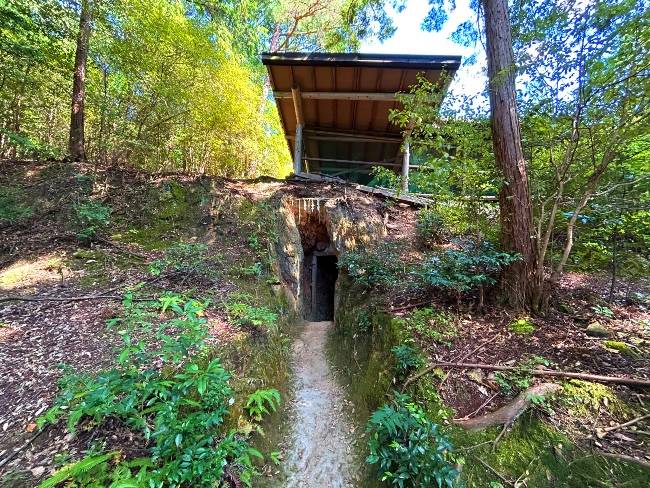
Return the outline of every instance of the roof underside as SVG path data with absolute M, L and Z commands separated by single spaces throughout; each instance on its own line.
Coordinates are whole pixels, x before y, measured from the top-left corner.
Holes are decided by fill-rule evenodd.
M 303 171 L 332 175 L 339 175 L 355 181 L 368 182 L 371 166 L 380 165 L 397 168 L 401 167 L 402 129 L 388 121 L 390 110 L 404 107 L 395 98 L 396 92 L 408 92 L 410 86 L 416 84 L 418 73 L 435 84 L 444 70 L 451 78 L 460 65 L 460 56 L 382 55 L 372 54 L 280 53 L 262 55 L 262 61 L 267 67 L 281 120 L 292 154 L 295 150 L 295 140 L 298 114 L 302 112 L 304 142 Z M 295 102 L 297 91 L 299 100 Z

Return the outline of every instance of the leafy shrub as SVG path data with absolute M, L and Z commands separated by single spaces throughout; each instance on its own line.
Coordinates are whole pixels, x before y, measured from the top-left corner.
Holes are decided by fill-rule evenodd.
M 368 423 L 366 432 L 372 434 L 369 442 L 370 454 L 366 459 L 367 463 L 380 465 L 378 477 L 381 481 L 388 481 L 392 486 L 405 487 L 433 486 L 434 479 L 439 488 L 455 486 L 459 473 L 449 465 L 452 446 L 447 437 L 440 434 L 439 425 L 431 422 L 421 408 L 409 401 L 409 396 L 394 392 L 395 397 L 391 404 L 385 404 L 373 413 Z
M 364 248 L 356 248 L 351 252 L 346 253 L 339 257 L 338 266 L 346 271 L 355 283 L 361 284 L 367 288 L 371 288 L 375 286 L 388 287 L 396 285 L 399 281 L 399 277 L 404 271 L 404 266 L 400 264 L 402 260 L 401 246 L 390 243 L 381 243 Z
M 60 159 L 63 157 L 63 153 L 61 149 L 33 139 L 26 137 L 1 129 L 0 132 L 6 134 L 10 145 L 15 147 L 17 156 L 23 158 L 21 157 L 33 158 L 37 160 L 56 159 Z
M 406 344 L 402 344 L 394 347 L 390 350 L 395 354 L 397 361 L 397 372 L 405 374 L 413 370 L 416 370 L 425 365 L 425 361 L 418 353 L 415 349 Z
M 262 420 L 263 414 L 269 414 L 271 411 L 276 412 L 276 404 L 280 405 L 280 393 L 275 389 L 265 389 L 267 390 L 260 389 L 248 396 L 248 400 L 244 408 L 249 412 L 251 419 L 258 421 Z
M 445 250 L 441 255 L 432 257 L 419 268 L 414 271 L 415 275 L 432 287 L 455 290 L 461 292 L 479 289 L 479 287 L 496 283 L 495 275 L 503 267 L 520 259 L 520 256 L 502 252 L 495 251 L 493 247 L 487 244 L 477 249 Z
M 138 473 L 126 468 L 118 486 L 181 487 L 213 487 L 224 475 L 226 466 L 231 465 L 230 472 L 236 472 L 243 483 L 249 486 L 251 478 L 256 472 L 252 465 L 251 456 L 261 457 L 260 453 L 250 447 L 245 437 L 234 429 L 224 435 L 220 429 L 232 400 L 232 391 L 228 383 L 230 377 L 217 358 L 207 363 L 200 354 L 208 333 L 203 314 L 206 303 L 167 294 L 157 305 L 158 312 L 168 310 L 176 315 L 153 330 L 149 314 L 139 314 L 144 305 L 135 306 L 130 295 L 124 305 L 132 313 L 109 321 L 109 328 L 119 325 L 125 328 L 119 331 L 125 345 L 118 359 L 118 366 L 95 377 L 67 376 L 62 383 L 63 389 L 53 408 L 38 420 L 40 427 L 46 422 L 56 423 L 60 417 L 67 417 L 67 428 L 73 433 L 81 419 L 88 418 L 98 425 L 112 417 L 121 419 L 126 426 L 139 433 L 151 443 L 149 464 L 144 463 Z M 157 348 L 134 339 L 133 328 L 138 336 L 155 334 Z M 67 479 L 79 472 L 70 468 Z M 160 361 L 169 366 L 160 370 Z M 80 486 L 106 486 L 93 484 Z M 172 335 L 169 330 L 178 331 Z
M 82 229 L 77 235 L 79 238 L 92 239 L 99 227 L 106 226 L 111 222 L 109 220 L 112 210 L 109 206 L 104 206 L 101 202 L 95 201 L 89 201 L 82 204 L 75 204 L 73 207 L 76 213 L 77 220 Z
M 443 230 L 444 219 L 436 212 L 427 208 L 420 209 L 418 216 L 418 222 L 416 228 L 416 232 L 419 239 L 422 243 L 427 246 L 431 245 L 439 239 Z
M 447 347 L 451 347 L 451 339 L 457 336 L 457 332 L 452 315 L 443 311 L 439 312 L 432 308 L 425 308 L 414 311 L 405 322 L 405 327 L 408 331 L 417 333 L 423 340 L 432 341 L 446 345 Z
M 277 314 L 273 312 L 266 306 L 260 307 L 255 307 L 243 302 L 232 302 L 226 305 L 226 309 L 231 320 L 241 326 L 252 326 L 256 327 L 265 326 L 269 327 L 275 324 L 277 320 Z
M 367 332 L 371 329 L 372 325 L 372 321 L 370 316 L 365 312 L 361 311 L 358 316 L 358 328 L 360 332 Z

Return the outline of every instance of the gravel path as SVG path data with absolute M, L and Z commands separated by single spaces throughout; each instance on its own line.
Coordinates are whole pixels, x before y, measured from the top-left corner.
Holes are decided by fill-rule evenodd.
M 327 333 L 333 322 L 308 322 L 304 331 L 300 337 L 294 344 L 294 371 L 297 379 L 295 397 L 292 413 L 292 442 L 286 463 L 288 478 L 286 488 L 311 487 L 351 487 L 356 474 L 352 460 L 353 456 L 350 435 L 351 429 L 343 409 L 343 392 L 332 377 L 324 349 Z

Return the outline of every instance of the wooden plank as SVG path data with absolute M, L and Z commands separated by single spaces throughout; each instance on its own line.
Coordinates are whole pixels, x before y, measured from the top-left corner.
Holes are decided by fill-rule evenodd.
M 292 87 L 291 97 L 293 99 L 297 122 L 300 125 L 304 126 L 305 122 L 302 105 L 302 100 L 300 88 L 296 83 Z
M 331 100 L 342 100 L 357 101 L 361 100 L 372 101 L 396 101 L 397 97 L 395 93 L 383 93 L 361 92 L 301 92 L 302 99 Z M 273 91 L 273 94 L 275 99 L 289 98 L 293 97 L 292 92 Z M 404 96 L 412 96 L 412 94 L 401 94 Z
M 296 173 L 295 177 L 313 181 L 319 181 L 323 182 L 328 181 L 332 181 L 346 185 L 367 194 L 390 198 L 402 203 L 406 203 L 413 206 L 425 206 L 434 203 L 430 200 L 404 195 L 398 195 L 393 191 L 381 188 L 370 187 L 349 182 L 340 178 L 333 177 L 329 177 L 325 175 L 318 175 L 306 173 Z

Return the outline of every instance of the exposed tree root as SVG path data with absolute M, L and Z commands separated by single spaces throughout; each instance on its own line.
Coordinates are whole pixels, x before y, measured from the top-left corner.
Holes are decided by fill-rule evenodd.
M 478 430 L 497 425 L 504 425 L 504 429 L 511 425 L 530 405 L 532 396 L 543 396 L 558 390 L 561 387 L 555 383 L 545 383 L 527 388 L 512 401 L 503 407 L 495 411 L 482 416 L 469 419 L 462 419 L 454 420 L 454 423 L 467 430 Z M 503 435 L 503 431 L 497 439 L 498 440 Z

